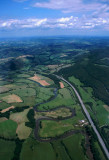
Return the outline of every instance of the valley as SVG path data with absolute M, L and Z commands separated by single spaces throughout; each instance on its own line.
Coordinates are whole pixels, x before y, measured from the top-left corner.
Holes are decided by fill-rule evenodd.
M 44 38 L 46 39 L 38 38 L 29 40 L 21 39 L 23 40 L 17 39 L 13 41 L 5 41 L 0 44 L 0 154 L 1 160 L 35 160 L 36 158 L 39 160 L 78 160 L 76 159 L 85 160 L 108 160 L 109 140 L 109 113 L 108 109 L 109 103 L 109 65 L 108 61 L 109 53 L 109 47 L 108 45 L 109 39 L 97 38 L 83 38 L 61 37 L 59 38 Z M 99 133 L 105 147 L 103 148 L 95 133 L 94 126 Z M 91 120 L 86 116 L 84 108 L 80 106 L 82 102 L 85 105 L 87 112 L 90 116 Z M 77 94 L 75 94 L 75 90 L 76 90 L 82 101 L 78 100 Z M 76 89 L 74 90 L 72 86 Z M 93 126 L 91 123 L 93 121 Z

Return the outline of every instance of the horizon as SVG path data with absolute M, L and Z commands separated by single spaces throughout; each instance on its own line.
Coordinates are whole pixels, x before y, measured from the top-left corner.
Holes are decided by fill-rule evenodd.
M 0 39 L 21 39 L 25 38 L 23 39 L 28 38 L 32 38 L 34 39 L 37 38 L 35 39 L 40 38 L 66 38 L 64 37 L 69 38 L 92 38 L 90 37 L 99 38 L 109 38 L 109 35 L 40 35 L 30 36 L 26 35 L 28 36 L 24 35 L 26 36 L 14 36 L 4 37 L 0 37 Z

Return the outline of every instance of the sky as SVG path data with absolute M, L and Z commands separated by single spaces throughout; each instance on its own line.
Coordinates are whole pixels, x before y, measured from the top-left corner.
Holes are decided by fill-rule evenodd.
M 0 37 L 12 37 L 39 36 L 72 35 L 80 35 L 86 36 L 90 35 L 101 36 L 109 36 L 109 0 L 0 0 Z

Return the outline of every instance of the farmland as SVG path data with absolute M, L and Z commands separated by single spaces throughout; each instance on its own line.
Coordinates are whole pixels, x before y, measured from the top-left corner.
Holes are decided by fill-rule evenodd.
M 92 129 L 72 88 L 67 83 L 53 75 L 58 75 L 63 77 L 73 84 L 79 93 L 90 115 L 103 138 L 105 139 L 106 145 L 109 149 L 109 144 L 108 142 L 109 138 L 108 134 L 109 134 L 109 103 L 108 94 L 109 87 L 108 76 L 109 71 L 108 55 L 109 46 L 108 48 L 109 39 L 103 41 L 105 42 L 101 45 L 102 39 L 74 38 L 53 38 L 37 39 L 7 42 L 0 48 L 0 56 L 1 60 L 0 65 L 0 158 L 3 160 L 67 160 L 107 160 L 105 155 Z M 99 47 L 101 47 L 101 52 L 99 48 Z
M 86 88 L 88 87 L 84 87 L 84 85 L 77 79 L 73 77 L 70 77 L 69 80 L 75 84 L 77 86 L 78 86 L 79 91 L 83 100 L 84 100 L 84 102 L 86 105 L 91 115 L 97 118 L 98 122 L 99 125 L 101 126 L 109 123 L 108 118 L 108 111 L 103 107 L 104 103 L 101 101 L 96 99 L 96 101 L 92 94 L 93 92 L 93 91 L 90 87 Z M 102 112 L 103 114 L 101 115 L 100 113 Z M 97 109 L 98 107 L 99 109 L 99 110 Z
M 36 157 L 40 160 L 44 159 L 51 160 L 51 159 L 54 160 L 56 159 L 56 157 L 52 147 L 50 143 L 40 143 L 36 141 L 34 141 L 34 140 L 30 138 L 28 139 L 24 142 L 20 158 L 22 160 L 30 160 L 32 158 L 34 160 L 36 159 Z M 47 154 L 48 153 L 50 154 Z
M 64 125 L 60 120 L 59 122 L 55 122 L 51 121 L 53 122 L 46 120 L 42 121 L 41 120 L 41 125 L 40 134 L 39 132 L 40 137 L 55 137 L 61 135 L 65 132 L 70 130 L 74 128 L 73 127 L 72 125 L 68 123 L 64 123 Z M 48 129 L 51 128 L 50 130 Z
M 64 141 L 63 139 L 63 144 L 65 145 L 68 150 L 68 152 L 71 158 L 73 159 L 74 156 L 74 160 L 80 159 L 81 157 L 81 160 L 83 159 L 84 160 L 86 159 L 87 160 L 87 156 L 86 158 L 83 153 L 81 144 L 82 140 L 83 138 L 84 140 L 84 136 L 80 134 L 75 134 L 77 135 L 74 135 L 65 139 Z M 70 143 L 71 142 L 73 143 Z
M 11 120 L 7 120 L 5 121 L 0 123 L 0 136 L 5 138 L 9 138 L 9 139 L 17 137 L 16 136 L 16 130 L 17 126 L 16 122 L 15 122 Z
M 12 159 L 13 155 L 14 155 L 15 143 L 16 142 L 7 141 L 0 139 L 0 159 L 3 160 L 8 159 Z

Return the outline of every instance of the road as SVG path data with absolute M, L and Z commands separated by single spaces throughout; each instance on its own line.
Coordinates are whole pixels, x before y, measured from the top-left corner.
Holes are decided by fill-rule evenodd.
M 67 81 L 67 80 L 62 77 L 55 75 L 57 78 L 62 80 L 68 84 L 74 91 L 83 109 L 86 116 L 92 127 L 98 138 L 99 142 L 101 145 L 108 159 L 109 159 L 109 152 L 101 136 L 98 131 L 91 118 L 90 115 L 87 110 L 79 94 L 73 85 Z

